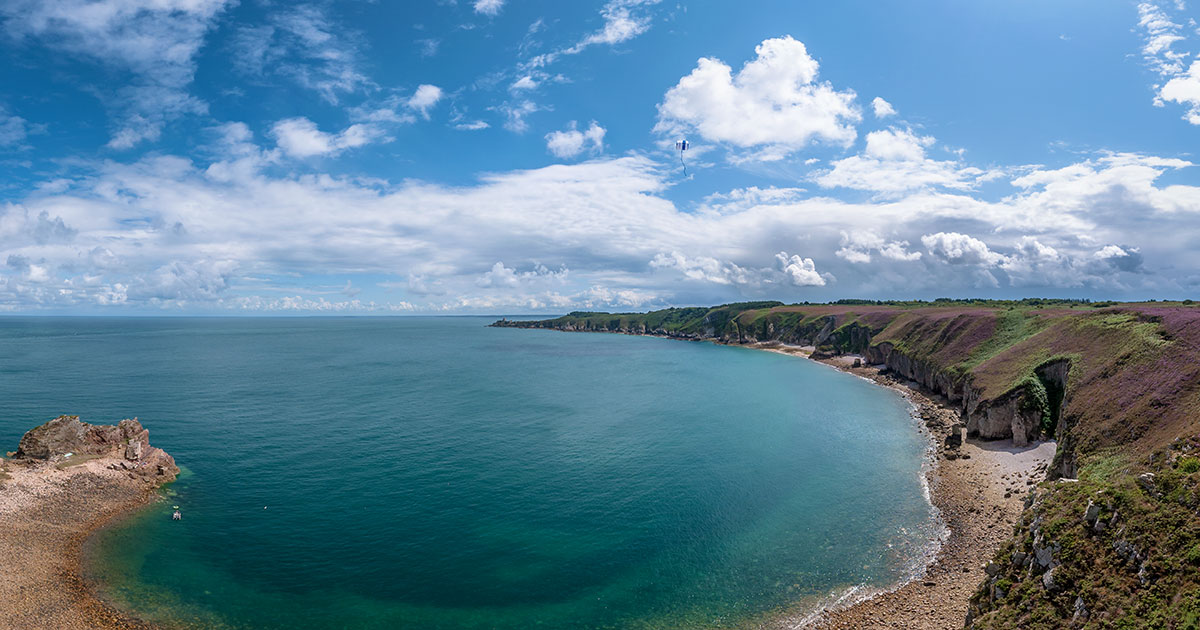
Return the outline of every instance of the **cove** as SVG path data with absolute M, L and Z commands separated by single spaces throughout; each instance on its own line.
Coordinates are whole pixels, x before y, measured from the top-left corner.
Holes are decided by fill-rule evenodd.
M 186 470 L 165 501 L 97 537 L 89 547 L 89 570 L 106 599 L 164 627 L 246 628 L 736 628 L 803 611 L 848 588 L 892 585 L 917 570 L 937 528 L 920 479 L 926 446 L 903 398 L 890 390 L 802 359 L 745 349 L 641 337 L 487 328 L 490 318 L 5 319 L 0 329 L 8 353 L 0 363 L 5 411 L 0 430 L 10 444 L 29 426 L 68 411 L 100 423 L 137 415 Z M 184 520 L 170 521 L 171 505 L 181 505 Z

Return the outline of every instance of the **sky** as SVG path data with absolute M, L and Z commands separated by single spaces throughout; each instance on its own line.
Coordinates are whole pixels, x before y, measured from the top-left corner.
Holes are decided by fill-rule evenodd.
M 5 0 L 0 6 L 0 311 L 23 314 L 487 314 L 631 311 L 747 300 L 924 299 L 946 297 L 1200 298 L 1200 33 L 1196 10 L 1181 0 L 776 1 L 558 0 L 273 1 L 269 0 Z

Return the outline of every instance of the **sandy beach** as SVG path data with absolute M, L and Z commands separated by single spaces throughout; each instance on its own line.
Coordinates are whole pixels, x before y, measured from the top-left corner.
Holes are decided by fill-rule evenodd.
M 921 390 L 913 383 L 898 381 L 870 366 L 854 367 L 855 356 L 840 356 L 820 361 L 899 391 L 912 400 L 934 446 L 933 466 L 926 472 L 932 499 L 950 533 L 923 577 L 845 607 L 832 610 L 817 618 L 784 623 L 782 627 L 846 630 L 868 628 L 897 628 L 926 630 L 963 628 L 969 600 L 985 576 L 983 567 L 1008 537 L 1022 510 L 1026 494 L 1043 476 L 1055 453 L 1055 442 L 1042 442 L 1018 448 L 1010 440 L 986 441 L 968 439 L 958 448 L 946 448 L 943 438 L 959 420 L 958 410 L 950 407 L 944 398 Z M 762 349 L 807 357 L 810 348 L 770 346 Z

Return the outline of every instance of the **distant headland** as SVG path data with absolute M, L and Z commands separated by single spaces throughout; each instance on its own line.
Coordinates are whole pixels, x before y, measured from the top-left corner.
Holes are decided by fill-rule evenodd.
M 960 567 L 973 586 L 966 591 L 931 580 L 909 584 L 901 590 L 813 621 L 817 626 L 849 628 L 876 618 L 906 627 L 1039 628 L 1084 627 L 1185 627 L 1200 617 L 1200 317 L 1200 307 L 1190 301 L 1126 303 L 1031 299 L 1014 301 L 940 300 L 933 302 L 842 301 L 829 304 L 788 304 L 766 301 L 632 313 L 577 312 L 544 321 L 499 320 L 491 326 L 648 335 L 738 345 L 803 354 L 847 369 L 878 373 L 877 379 L 910 386 L 951 411 L 951 420 L 925 422 L 936 434 L 942 465 L 933 487 L 962 481 L 977 487 L 960 498 L 935 497 L 952 527 L 975 527 L 987 511 L 991 530 L 1001 532 L 995 539 L 963 542 L 986 551 L 986 566 Z M 997 465 L 989 472 L 957 462 L 963 428 L 971 444 L 995 452 L 994 441 L 1007 440 L 1014 457 L 1035 449 L 1039 440 L 1055 440 L 1058 447 L 1049 466 L 1033 464 L 1037 480 Z M 999 487 L 1021 503 L 1011 514 L 1001 499 L 989 508 L 985 491 Z M 924 607 L 920 588 L 940 590 L 942 603 Z M 949 560 L 944 557 L 930 572 L 946 576 Z M 944 549 L 943 556 L 966 553 L 952 544 Z M 964 612 L 956 620 L 946 610 Z

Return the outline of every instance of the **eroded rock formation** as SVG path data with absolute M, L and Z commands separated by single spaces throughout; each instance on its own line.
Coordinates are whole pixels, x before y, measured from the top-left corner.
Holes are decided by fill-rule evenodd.
M 39 459 L 43 460 L 70 457 L 93 456 L 111 457 L 122 460 L 120 467 L 134 474 L 162 483 L 173 481 L 180 472 L 172 457 L 161 449 L 152 447 L 149 442 L 149 431 L 136 419 L 124 419 L 116 425 L 94 425 L 80 421 L 79 417 L 63 415 L 27 432 L 20 441 L 18 449 L 14 455 L 14 459 Z

